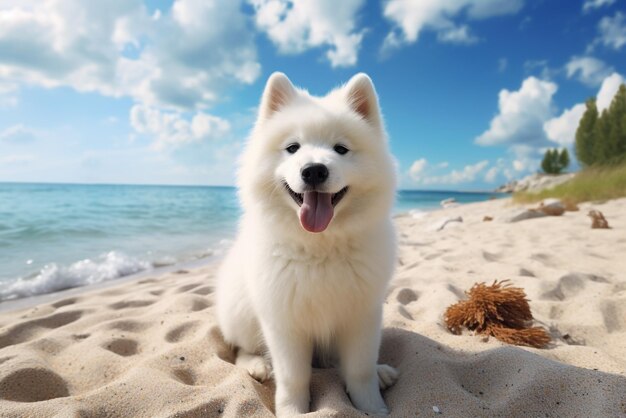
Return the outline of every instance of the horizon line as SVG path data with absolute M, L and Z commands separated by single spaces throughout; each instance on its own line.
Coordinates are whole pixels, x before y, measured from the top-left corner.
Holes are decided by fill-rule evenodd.
M 118 183 L 96 182 L 91 183 L 71 182 L 56 182 L 34 181 L 8 181 L 0 180 L 0 184 L 40 185 L 58 185 L 81 186 L 131 186 L 154 187 L 194 187 L 201 188 L 205 187 L 226 188 L 231 188 L 235 189 L 238 187 L 234 185 L 205 184 L 168 184 L 146 183 Z M 467 193 L 500 194 L 503 192 L 497 192 L 494 190 L 464 190 L 442 189 L 420 189 L 398 188 L 397 191 L 402 192 L 413 192 L 462 193 Z

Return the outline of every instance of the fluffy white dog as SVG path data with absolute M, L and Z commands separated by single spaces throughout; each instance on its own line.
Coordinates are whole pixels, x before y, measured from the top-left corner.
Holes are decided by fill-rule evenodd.
M 323 97 L 313 97 L 303 90 L 294 88 L 284 73 L 274 73 L 267 82 L 260 106 L 258 119 L 242 156 L 238 185 L 244 211 L 236 241 L 221 267 L 217 289 L 217 310 L 220 327 L 227 342 L 238 348 L 236 363 L 260 381 L 267 379 L 273 370 L 276 383 L 275 413 L 281 417 L 309 412 L 309 387 L 314 350 L 337 360 L 349 395 L 356 408 L 371 414 L 389 413 L 379 390 L 395 383 L 398 374 L 391 366 L 377 364 L 381 335 L 382 307 L 386 289 L 395 265 L 395 234 L 390 215 L 395 193 L 395 166 L 389 151 L 376 93 L 369 76 L 358 73 L 344 86 Z M 269 354 L 271 365 L 263 355 Z

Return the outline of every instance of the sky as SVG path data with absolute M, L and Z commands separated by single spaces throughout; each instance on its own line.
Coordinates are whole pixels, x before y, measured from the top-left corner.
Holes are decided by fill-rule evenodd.
M 95 3 L 81 0 L 0 0 L 0 181 L 37 182 L 221 185 L 234 185 L 238 157 L 256 117 L 257 106 L 267 77 L 276 70 L 286 73 L 293 83 L 319 96 L 346 82 L 357 72 L 367 72 L 375 83 L 397 167 L 401 189 L 486 190 L 537 171 L 543 153 L 549 147 L 572 147 L 576 128 L 587 98 L 597 97 L 599 108 L 606 108 L 626 73 L 626 0 L 182 0 L 110 0 Z

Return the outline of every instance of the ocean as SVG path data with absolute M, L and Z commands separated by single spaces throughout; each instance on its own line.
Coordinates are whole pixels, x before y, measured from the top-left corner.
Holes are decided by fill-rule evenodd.
M 231 242 L 236 232 L 237 221 L 241 213 L 235 189 L 230 187 L 45 184 L 0 183 L 0 301 L 26 297 L 111 280 L 151 269 L 212 258 L 221 255 Z M 453 197 L 460 203 L 483 201 L 497 194 L 438 191 L 399 191 L 395 207 L 395 213 L 432 210 L 440 207 L 440 200 Z

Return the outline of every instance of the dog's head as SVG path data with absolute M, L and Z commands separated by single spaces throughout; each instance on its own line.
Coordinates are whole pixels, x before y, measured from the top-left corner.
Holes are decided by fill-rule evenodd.
M 244 154 L 239 175 L 239 183 L 245 208 L 260 207 L 289 222 L 297 220 L 307 232 L 324 232 L 332 222 L 356 226 L 361 216 L 371 221 L 388 214 L 393 201 L 395 189 L 395 176 L 393 163 L 388 151 L 387 142 L 376 94 L 370 78 L 364 74 L 357 74 L 344 86 L 323 97 L 313 97 L 303 90 L 296 89 L 283 73 L 274 73 L 268 80 L 261 102 L 258 119 Z

